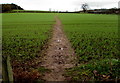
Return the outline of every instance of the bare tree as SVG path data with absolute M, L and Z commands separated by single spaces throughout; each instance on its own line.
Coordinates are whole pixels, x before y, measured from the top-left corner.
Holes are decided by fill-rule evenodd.
M 86 12 L 88 8 L 88 4 L 87 3 L 83 3 L 85 4 L 82 4 L 82 8 L 84 13 Z

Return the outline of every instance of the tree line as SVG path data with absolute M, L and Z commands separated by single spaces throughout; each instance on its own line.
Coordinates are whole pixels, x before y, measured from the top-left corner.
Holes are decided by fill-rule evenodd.
M 2 12 L 4 13 L 5 12 L 9 12 L 13 10 L 24 10 L 24 9 L 17 5 L 12 3 L 13 4 L 1 4 L 2 6 Z
M 87 3 L 83 4 L 82 4 L 81 8 L 84 10 L 80 12 L 88 13 L 101 14 L 120 14 L 120 8 L 116 8 L 115 6 L 115 8 L 107 9 L 100 9 L 88 10 L 89 6 Z

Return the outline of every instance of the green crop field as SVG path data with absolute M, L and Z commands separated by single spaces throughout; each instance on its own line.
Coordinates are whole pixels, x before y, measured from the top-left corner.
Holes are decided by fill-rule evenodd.
M 65 76 L 69 76 L 74 80 L 101 80 L 112 79 L 116 80 L 119 78 L 120 80 L 120 71 L 119 64 L 120 66 L 118 44 L 120 42 L 118 38 L 118 19 L 117 15 L 112 15 L 92 14 L 64 14 L 60 13 L 62 14 L 56 14 L 61 21 L 62 23 L 63 29 L 69 40 L 73 49 L 74 49 L 75 53 L 77 57 L 77 63 L 75 67 L 74 68 L 66 69 L 66 71 Z M 51 36 L 51 34 L 52 28 L 54 23 L 55 25 L 55 20 L 54 18 L 55 14 L 51 13 L 5 13 L 3 14 L 2 15 L 3 19 L 2 32 L 2 50 L 3 60 L 6 56 L 10 56 L 12 60 L 17 60 L 21 62 L 26 62 L 26 61 L 34 59 L 36 57 L 40 57 L 42 56 L 41 52 Z M 41 71 L 48 70 L 43 68 L 39 68 L 40 72 Z M 24 78 L 24 73 L 23 76 Z
M 40 14 L 26 13 L 7 13 L 9 14 L 4 14 L 2 15 L 3 19 L 2 36 L 2 51 L 3 61 L 3 65 L 5 69 L 4 72 L 5 70 L 4 76 L 7 76 L 8 73 L 9 77 L 11 74 L 11 78 L 10 76 L 9 79 L 12 79 L 12 71 L 13 71 L 14 81 L 21 81 L 20 78 L 27 80 L 27 79 L 32 80 L 34 80 L 40 76 L 39 72 L 40 73 L 43 73 L 43 71 L 42 72 L 40 71 L 41 69 L 44 70 L 45 72 L 45 68 L 37 67 L 36 69 L 36 65 L 38 65 L 41 61 L 40 59 L 43 57 L 42 50 L 45 49 L 48 41 L 51 36 L 52 27 L 55 22 L 53 14 L 49 14 L 43 13 L 45 14 L 38 13 Z M 9 66 L 6 67 L 6 65 L 9 65 L 10 61 L 13 69 L 11 72 L 10 69 L 11 67 Z M 9 78 L 4 77 L 3 80 L 7 80 Z M 11 58 L 11 60 L 8 60 L 8 56 L 12 57 Z M 40 60 L 35 60 L 38 59 Z
M 9 56 L 16 58 L 14 59 L 23 60 L 32 59 L 37 56 L 41 56 L 40 53 L 40 52 L 43 48 L 43 47 L 47 41 L 49 37 L 51 28 L 54 23 L 54 18 L 52 14 L 33 14 L 28 13 L 26 14 L 22 13 L 16 14 L 17 13 L 13 13 L 9 14 L 3 14 L 3 27 L 2 29 L 3 33 L 2 38 L 3 36 L 3 44 L 2 42 L 3 48 L 2 46 L 3 52 L 3 56 L 11 55 Z
M 119 53 L 118 48 L 118 19 L 117 15 L 104 15 L 98 14 L 100 15 L 90 14 L 62 14 L 58 15 L 62 22 L 64 29 L 64 30 L 70 41 L 74 49 L 78 59 L 78 63 L 76 67 L 67 70 L 66 76 L 70 76 L 71 75 L 73 80 L 86 80 L 84 79 L 90 80 L 94 80 L 112 79 L 120 78 L 120 70 L 118 66 L 120 65 L 120 62 L 118 58 L 119 55 L 117 54 Z

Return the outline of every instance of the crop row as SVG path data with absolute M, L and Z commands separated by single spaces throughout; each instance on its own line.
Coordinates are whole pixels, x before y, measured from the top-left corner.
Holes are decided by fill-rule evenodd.
M 3 44 L 2 50 L 3 48 L 3 56 L 7 56 L 16 57 L 16 59 L 20 59 L 24 60 L 33 58 L 40 55 L 40 51 L 44 48 L 43 47 L 47 41 L 50 35 L 49 31 L 50 31 L 51 28 L 53 23 L 53 18 L 51 14 L 51 17 L 46 15 L 43 15 L 47 17 L 46 18 L 42 17 L 44 16 L 40 14 L 33 15 L 35 14 L 22 14 L 18 13 L 20 14 L 3 14 L 3 38 L 2 42 L 3 40 L 2 46 Z
M 2 32 L 3 30 L 2 39 L 2 49 L 3 65 L 5 65 L 4 69 L 5 67 L 6 72 L 10 72 L 6 70 L 10 70 L 10 66 L 9 68 L 6 63 L 8 63 L 7 59 L 6 57 L 10 56 L 11 60 L 10 59 L 9 64 L 11 63 L 13 73 L 14 81 L 20 81 L 18 82 L 27 81 L 33 81 L 38 79 L 38 77 L 40 77 L 43 72 L 38 70 L 42 68 L 40 66 L 36 66 L 41 62 L 41 57 L 43 57 L 43 54 L 40 54 L 43 52 L 41 52 L 46 45 L 51 35 L 52 26 L 54 22 L 54 19 L 52 14 L 40 14 L 18 13 L 10 13 L 8 14 L 3 14 L 3 25 Z M 2 75 L 5 76 L 5 74 Z M 8 73 L 7 75 L 9 76 Z M 12 73 L 11 76 L 12 78 Z M 45 70 L 44 68 L 43 70 Z M 8 79 L 7 77 L 6 79 Z
M 66 76 L 71 76 L 72 78 L 72 80 L 77 80 L 81 81 L 86 80 L 86 81 L 91 80 L 106 80 L 120 78 L 120 70 L 118 66 L 120 64 L 119 57 L 119 53 L 118 46 L 119 40 L 117 30 L 117 16 L 115 15 L 103 15 L 85 14 L 71 14 L 71 16 L 69 15 L 59 15 L 61 20 L 63 24 L 64 30 L 70 41 L 72 46 L 75 51 L 77 58 L 77 66 L 73 68 L 67 70 Z

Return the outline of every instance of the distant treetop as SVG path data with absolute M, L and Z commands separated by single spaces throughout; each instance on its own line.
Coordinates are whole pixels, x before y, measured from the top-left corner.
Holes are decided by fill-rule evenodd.
M 24 9 L 17 5 L 13 3 L 9 4 L 2 4 L 2 12 L 4 13 L 5 12 L 9 12 L 13 10 L 24 10 Z

